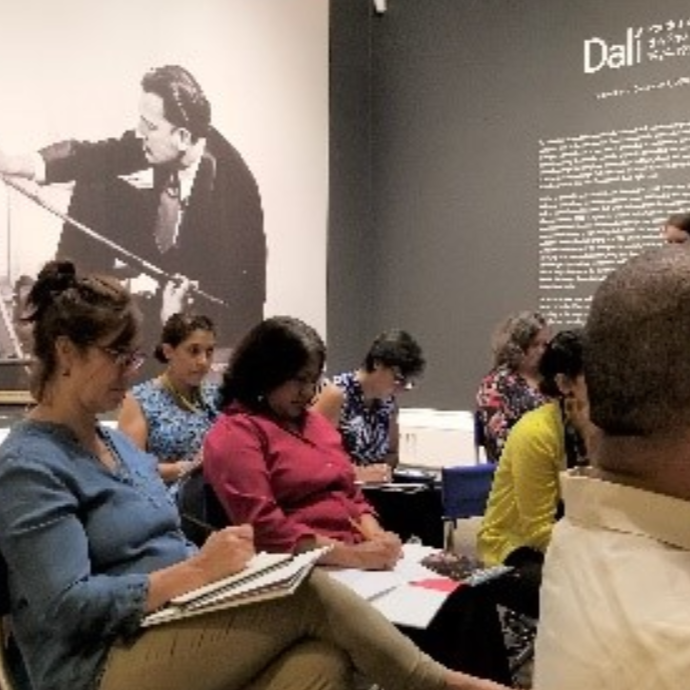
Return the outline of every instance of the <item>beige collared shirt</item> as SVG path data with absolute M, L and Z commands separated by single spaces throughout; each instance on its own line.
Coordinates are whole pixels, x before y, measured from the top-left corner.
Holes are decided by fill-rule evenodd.
M 541 616 L 536 647 L 534 690 L 683 690 L 690 687 L 690 502 L 594 478 L 582 472 L 573 471 L 561 476 L 566 515 L 555 528 L 547 554 L 541 593 Z

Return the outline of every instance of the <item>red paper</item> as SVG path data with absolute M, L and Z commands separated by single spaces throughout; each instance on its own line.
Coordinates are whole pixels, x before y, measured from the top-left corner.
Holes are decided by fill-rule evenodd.
M 447 578 L 429 578 L 409 583 L 412 585 L 434 590 L 445 593 L 452 593 L 463 583 Z

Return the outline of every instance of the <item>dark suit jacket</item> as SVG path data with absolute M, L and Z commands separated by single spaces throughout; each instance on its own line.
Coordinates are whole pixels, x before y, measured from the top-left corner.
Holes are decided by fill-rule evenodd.
M 95 142 L 66 141 L 49 146 L 40 152 L 46 162 L 46 181 L 50 183 L 76 181 L 68 214 L 92 229 L 170 274 L 179 273 L 198 281 L 201 289 L 223 300 L 228 307 L 218 307 L 200 297 L 195 298 L 194 311 L 209 315 L 217 325 L 222 344 L 234 344 L 251 327 L 262 319 L 266 288 L 266 244 L 260 195 L 254 177 L 236 149 L 215 130 L 211 130 L 180 227 L 176 246 L 162 255 L 157 247 L 153 235 L 161 188 L 168 173 L 154 168 L 154 187 L 147 189 L 137 188 L 120 177 L 150 168 L 139 140 L 132 131 L 119 138 Z M 73 260 L 80 270 L 113 273 L 117 253 L 66 222 L 56 256 Z M 160 298 L 143 307 L 148 335 L 155 342 L 160 332 Z M 134 264 L 129 275 L 140 274 L 140 268 Z

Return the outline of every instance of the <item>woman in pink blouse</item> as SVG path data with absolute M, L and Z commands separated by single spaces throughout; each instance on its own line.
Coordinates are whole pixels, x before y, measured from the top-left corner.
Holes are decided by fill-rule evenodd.
M 233 523 L 253 525 L 256 548 L 271 551 L 296 552 L 322 545 L 332 545 L 332 550 L 322 559 L 324 564 L 365 569 L 392 569 L 402 554 L 400 538 L 380 525 L 373 509 L 356 485 L 353 467 L 337 429 L 321 414 L 309 408 L 319 386 L 325 360 L 325 344 L 313 328 L 293 317 L 275 317 L 265 320 L 248 333 L 232 354 L 220 391 L 221 415 L 205 438 L 203 471 Z M 504 682 L 511 681 L 495 605 L 488 597 L 489 588 L 460 588 L 448 600 L 427 630 L 405 631 L 428 654 L 452 668 Z
M 340 434 L 325 417 L 308 409 L 319 385 L 325 360 L 325 345 L 315 331 L 297 319 L 279 317 L 267 320 L 251 331 L 235 351 L 220 390 L 222 415 L 206 439 L 204 472 L 233 522 L 253 524 L 257 548 L 273 551 L 298 551 L 328 544 L 334 546 L 323 563 L 366 569 L 392 568 L 402 553 L 398 536 L 381 528 L 373 509 L 355 483 L 353 466 L 343 448 Z

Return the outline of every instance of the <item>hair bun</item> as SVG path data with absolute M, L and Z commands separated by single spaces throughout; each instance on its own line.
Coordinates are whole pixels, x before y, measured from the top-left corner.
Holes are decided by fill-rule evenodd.
M 50 261 L 39 272 L 37 279 L 28 296 L 28 303 L 33 306 L 33 312 L 30 318 L 35 319 L 39 313 L 55 300 L 58 295 L 77 284 L 76 269 L 73 263 L 69 261 Z

